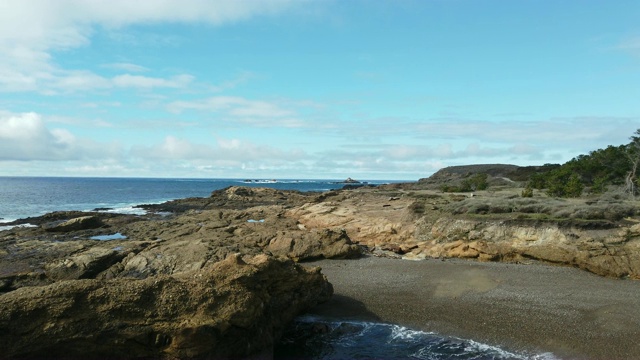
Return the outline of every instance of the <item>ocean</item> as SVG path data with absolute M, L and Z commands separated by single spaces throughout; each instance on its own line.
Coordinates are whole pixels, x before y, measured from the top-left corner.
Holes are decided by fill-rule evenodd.
M 39 216 L 49 212 L 67 210 L 90 211 L 99 208 L 109 212 L 140 214 L 144 213 L 143 209 L 134 208 L 135 205 L 160 203 L 171 200 L 190 197 L 208 197 L 212 191 L 232 186 L 267 187 L 285 190 L 314 191 L 325 191 L 341 188 L 345 185 L 338 180 L 303 180 L 215 179 L 178 179 L 156 178 L 88 178 L 66 177 L 0 177 L 0 223 L 33 216 Z M 383 184 L 394 181 L 365 181 L 370 184 Z
M 96 209 L 109 212 L 143 214 L 144 210 L 135 207 L 135 205 L 159 203 L 170 200 L 189 197 L 208 197 L 212 191 L 231 186 L 267 187 L 285 190 L 314 191 L 325 191 L 341 188 L 345 185 L 338 180 L 255 180 L 233 179 L 175 179 L 153 178 L 75 178 L 53 177 L 0 177 L 0 230 L 6 229 L 2 223 L 55 211 L 66 210 L 90 211 Z M 479 343 L 474 341 L 440 336 L 436 334 L 413 330 L 398 325 L 379 323 L 342 321 L 334 319 L 312 318 L 303 316 L 296 320 L 276 347 L 275 358 L 298 359 L 403 359 L 407 358 L 420 359 L 554 359 L 550 354 L 537 355 L 512 353 L 497 347 Z M 367 181 L 370 185 L 389 183 L 396 181 Z
M 441 336 L 435 333 L 415 330 L 395 324 L 357 321 L 344 321 L 312 316 L 301 316 L 295 320 L 293 325 L 286 330 L 279 344 L 275 347 L 274 359 L 302 359 L 319 360 L 342 359 L 410 359 L 443 360 L 457 359 L 464 360 L 548 360 L 557 359 L 552 353 L 535 354 L 510 352 L 498 347 L 477 342 L 472 340 Z

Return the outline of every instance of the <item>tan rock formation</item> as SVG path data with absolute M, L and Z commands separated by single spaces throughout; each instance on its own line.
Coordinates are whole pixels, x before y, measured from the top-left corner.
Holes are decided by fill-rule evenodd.
M 331 286 L 317 268 L 307 269 L 285 260 L 279 260 L 263 255 L 242 259 L 240 255 L 232 255 L 225 260 L 200 270 L 182 273 L 178 276 L 163 275 L 140 280 L 122 279 L 61 281 L 51 285 L 39 287 L 25 287 L 0 296 L 0 345 L 4 357 L 108 357 L 125 358 L 146 357 L 163 358 L 242 357 L 269 350 L 285 325 L 304 309 L 328 299 L 332 292 Z
M 521 261 L 532 259 L 578 267 L 603 276 L 640 278 L 640 229 L 638 225 L 608 230 L 594 230 L 571 227 L 564 228 L 554 224 L 520 224 L 501 221 L 485 221 L 457 219 L 445 216 L 436 222 L 428 235 L 429 240 L 424 242 L 407 257 L 412 258 L 437 257 L 449 257 L 472 258 L 484 260 Z
M 60 222 L 47 223 L 42 225 L 43 229 L 47 231 L 54 232 L 65 232 L 81 230 L 98 228 L 105 225 L 98 217 L 94 216 L 83 216 Z
M 320 258 L 355 258 L 361 256 L 361 251 L 359 247 L 352 243 L 345 230 L 333 229 L 324 229 L 322 230 L 314 229 L 300 235 L 299 237 L 295 237 L 288 233 L 284 232 L 272 239 L 266 249 L 275 255 L 279 255 L 286 256 L 297 261 L 300 260 L 308 260 Z
M 419 260 L 427 257 L 442 258 L 465 258 L 486 261 L 503 261 L 518 262 L 537 260 L 558 264 L 578 267 L 603 276 L 640 278 L 640 224 L 621 223 L 614 228 L 600 228 L 598 223 L 517 220 L 508 215 L 480 218 L 457 216 L 438 210 L 442 203 L 460 200 L 454 196 L 437 196 L 431 191 L 422 196 L 432 200 L 420 202 L 415 195 L 404 195 L 389 197 L 386 192 L 366 191 L 355 191 L 347 194 L 337 192 L 314 203 L 309 203 L 289 210 L 286 214 L 300 222 L 306 228 L 317 229 L 341 227 L 355 243 L 368 246 L 375 254 Z

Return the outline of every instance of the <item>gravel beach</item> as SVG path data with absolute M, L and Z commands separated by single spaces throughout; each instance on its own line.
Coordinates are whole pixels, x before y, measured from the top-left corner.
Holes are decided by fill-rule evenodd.
M 398 260 L 368 256 L 357 260 L 324 260 L 306 263 L 305 266 L 320 266 L 334 287 L 335 295 L 329 302 L 312 309 L 311 314 L 347 319 L 389 322 L 439 334 L 471 339 L 515 351 L 539 354 L 551 352 L 558 358 L 569 359 L 640 359 L 640 281 L 604 278 L 578 269 L 537 264 L 486 263 L 460 260 L 430 260 L 418 261 Z

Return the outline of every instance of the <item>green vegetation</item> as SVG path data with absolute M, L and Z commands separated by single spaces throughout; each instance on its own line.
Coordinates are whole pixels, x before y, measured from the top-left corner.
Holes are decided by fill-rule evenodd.
M 428 178 L 419 180 L 411 189 L 438 189 L 446 193 L 474 192 L 491 188 L 491 193 L 516 186 L 522 198 L 530 198 L 545 195 L 555 198 L 577 198 L 584 194 L 595 195 L 604 195 L 608 193 L 626 194 L 627 198 L 634 199 L 640 192 L 640 180 L 638 173 L 640 166 L 640 128 L 631 136 L 628 144 L 614 146 L 610 145 L 605 148 L 592 151 L 587 154 L 580 155 L 563 164 L 546 164 L 542 166 L 534 166 L 520 167 L 515 165 L 491 164 L 455 166 L 443 168 Z
M 525 198 L 529 198 L 533 197 L 533 188 L 529 185 L 527 185 L 523 190 L 521 194 L 521 197 Z
M 630 138 L 631 142 L 626 145 L 614 146 L 610 145 L 606 148 L 593 151 L 586 155 L 580 155 L 561 165 L 545 165 L 537 172 L 530 176 L 527 186 L 536 189 L 546 189 L 547 195 L 555 197 L 579 197 L 587 186 L 592 194 L 600 194 L 605 192 L 609 186 L 624 186 L 624 191 L 633 197 L 637 194 L 640 183 L 637 173 L 640 162 L 640 128 Z
M 463 180 L 459 186 L 449 185 L 442 185 L 441 190 L 444 192 L 469 192 L 481 190 L 486 190 L 488 186 L 488 174 L 484 173 L 478 173 L 470 176 Z

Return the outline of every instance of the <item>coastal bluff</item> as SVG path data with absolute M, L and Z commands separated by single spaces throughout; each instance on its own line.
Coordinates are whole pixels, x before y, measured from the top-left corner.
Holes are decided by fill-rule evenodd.
M 209 197 L 181 199 L 160 204 L 142 205 L 148 215 L 129 215 L 100 212 L 59 212 L 17 221 L 13 225 L 32 224 L 36 227 L 18 227 L 0 232 L 0 332 L 7 335 L 0 338 L 6 357 L 25 357 L 78 355 L 176 358 L 231 357 L 268 354 L 285 326 L 296 316 L 332 297 L 332 286 L 319 268 L 306 267 L 304 262 L 323 259 L 354 259 L 364 254 L 409 260 L 460 258 L 476 261 L 524 264 L 538 262 L 576 267 L 605 277 L 640 279 L 640 220 L 637 201 L 611 198 L 552 199 L 537 191 L 532 198 L 520 198 L 517 182 L 497 172 L 493 188 L 472 194 L 444 193 L 426 181 L 311 193 L 263 188 L 233 187 L 214 191 Z M 78 353 L 68 354 L 69 347 Z

